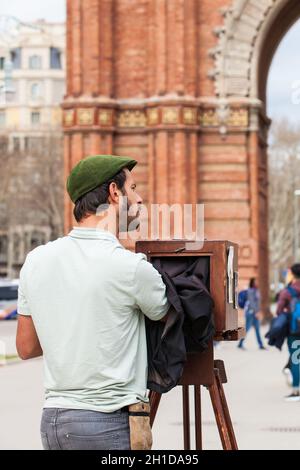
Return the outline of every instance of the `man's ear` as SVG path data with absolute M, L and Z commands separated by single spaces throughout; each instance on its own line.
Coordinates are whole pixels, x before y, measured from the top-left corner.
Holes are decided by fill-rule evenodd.
M 116 183 L 115 182 L 111 182 L 109 186 L 109 202 L 112 203 L 117 203 L 119 202 L 119 198 L 121 194 L 121 192 L 118 188 Z

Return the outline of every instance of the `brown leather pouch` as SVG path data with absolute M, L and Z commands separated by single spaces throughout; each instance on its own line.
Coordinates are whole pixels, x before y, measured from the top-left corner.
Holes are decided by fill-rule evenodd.
M 152 446 L 152 432 L 150 424 L 150 403 L 139 402 L 128 406 L 129 417 L 130 437 L 131 450 L 150 450 Z

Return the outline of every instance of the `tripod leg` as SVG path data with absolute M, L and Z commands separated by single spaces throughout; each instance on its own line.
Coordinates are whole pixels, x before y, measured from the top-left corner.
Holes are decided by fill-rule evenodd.
M 149 394 L 150 410 L 150 424 L 152 428 L 157 412 L 158 408 L 161 398 L 161 394 L 157 392 L 152 391 L 151 390 Z
M 222 382 L 219 374 L 216 375 L 216 380 L 217 380 L 220 397 L 224 413 L 228 431 L 230 437 L 231 445 L 233 450 L 238 450 L 238 447 L 231 418 L 226 398 Z
M 196 446 L 196 450 L 202 450 L 202 432 L 201 411 L 201 386 L 199 385 L 195 385 L 194 388 L 195 413 L 195 428 Z
M 208 387 L 211 399 L 218 428 L 222 444 L 224 450 L 234 450 L 235 448 L 231 440 L 231 436 L 224 410 L 220 392 L 218 379 L 219 375 L 218 369 L 215 369 L 215 374 L 214 381 L 213 385 Z
M 187 385 L 183 385 L 182 387 L 183 399 L 183 419 L 184 441 L 184 450 L 189 450 L 191 449 L 190 442 L 190 420 L 189 399 L 189 386 Z

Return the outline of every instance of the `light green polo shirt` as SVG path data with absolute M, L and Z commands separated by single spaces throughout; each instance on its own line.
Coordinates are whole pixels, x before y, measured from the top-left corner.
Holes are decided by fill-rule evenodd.
M 21 270 L 18 298 L 18 314 L 32 316 L 44 355 L 45 387 L 45 407 L 94 410 L 104 412 L 112 412 L 124 406 L 141 400 L 148 401 L 147 380 L 147 353 L 144 314 L 153 320 L 160 320 L 167 312 L 169 305 L 161 276 L 144 255 L 126 250 L 112 233 L 95 228 L 73 227 L 69 234 L 36 248 L 29 253 Z

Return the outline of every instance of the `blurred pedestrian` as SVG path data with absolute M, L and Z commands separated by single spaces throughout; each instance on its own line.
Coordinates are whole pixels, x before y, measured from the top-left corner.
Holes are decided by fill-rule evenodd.
M 254 327 L 258 344 L 260 350 L 265 350 L 260 333 L 260 322 L 258 316 L 260 309 L 260 293 L 255 278 L 251 278 L 249 282 L 249 286 L 247 290 L 247 299 L 245 303 L 244 312 L 245 316 L 245 320 L 246 336 L 251 327 Z M 242 338 L 237 346 L 241 349 L 245 349 L 244 344 L 245 338 Z
M 295 263 L 290 270 L 292 277 L 286 288 L 281 291 L 277 306 L 277 315 L 284 314 L 289 314 L 291 317 L 289 334 L 287 338 L 288 349 L 290 354 L 290 368 L 292 376 L 292 385 L 293 389 L 290 395 L 285 397 L 286 401 L 300 401 L 300 395 L 299 391 L 300 381 L 299 365 L 298 361 L 293 360 L 293 355 L 298 349 L 298 342 L 300 339 L 300 330 L 298 331 L 292 326 L 293 319 L 297 319 L 296 315 L 297 313 L 297 304 L 300 304 L 300 263 Z

